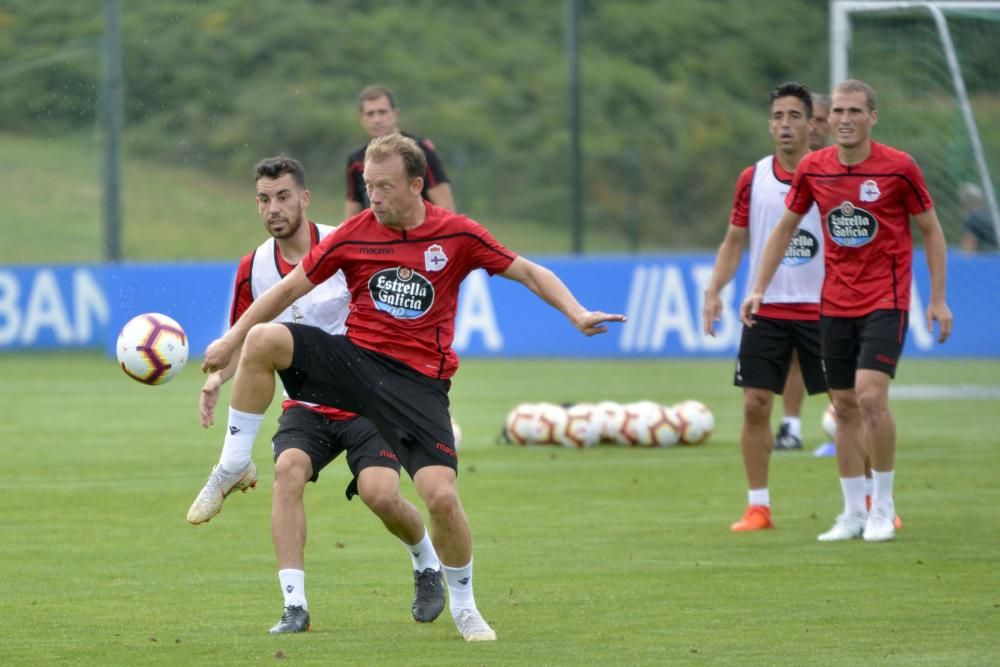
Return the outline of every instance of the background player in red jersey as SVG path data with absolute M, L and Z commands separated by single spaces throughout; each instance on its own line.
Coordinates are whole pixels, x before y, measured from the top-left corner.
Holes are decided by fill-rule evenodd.
M 797 351 L 793 350 L 791 364 L 781 397 L 783 412 L 782 421 L 774 439 L 774 449 L 779 450 L 800 450 L 804 444 L 801 425 L 801 410 L 806 391 Z M 816 150 L 828 146 L 830 137 L 829 114 L 830 99 L 827 95 L 812 92 L 812 116 L 809 123 L 808 138 L 808 150 Z
M 769 459 L 772 447 L 770 420 L 775 393 L 780 394 L 790 373 L 792 354 L 797 352 L 799 381 L 814 394 L 827 391 L 820 358 L 819 301 L 823 277 L 822 234 L 818 212 L 813 207 L 801 223 L 796 241 L 791 244 L 766 295 L 757 326 L 743 328 L 735 384 L 743 388 L 743 420 L 740 443 L 748 485 L 748 505 L 742 518 L 730 527 L 735 531 L 750 531 L 773 528 L 768 480 Z M 787 82 L 771 91 L 768 126 L 775 151 L 744 170 L 738 180 L 730 225 L 720 247 L 704 302 L 704 332 L 715 336 L 715 324 L 723 311 L 719 294 L 736 273 L 744 249 L 749 245 L 751 280 L 757 268 L 765 240 L 784 208 L 784 198 L 799 162 L 809 150 L 808 142 L 812 104 L 811 92 L 802 84 Z
M 304 583 L 304 553 L 306 538 L 306 517 L 302 496 L 307 482 L 316 481 L 321 470 L 344 451 L 362 500 L 411 553 L 415 581 L 414 617 L 421 622 L 433 621 L 443 609 L 444 595 L 440 563 L 417 508 L 401 497 L 397 486 L 376 483 L 381 474 L 395 474 L 398 481 L 399 461 L 382 454 L 389 448 L 371 423 L 347 411 L 286 399 L 272 444 L 275 466 L 271 524 L 279 577 L 284 600 L 283 618 L 271 630 L 273 634 L 308 630 L 310 621 Z M 315 224 L 306 217 L 310 199 L 302 165 L 292 158 L 281 156 L 262 160 L 255 168 L 256 206 L 270 238 L 239 261 L 229 325 L 233 325 L 258 297 L 288 273 L 334 228 Z M 192 524 L 205 523 L 221 511 L 224 497 L 236 489 L 245 490 L 256 483 L 257 471 L 251 458 L 253 439 L 240 435 L 249 421 L 259 428 L 260 416 L 229 410 L 228 429 L 220 459 L 188 512 L 187 519 Z M 310 324 L 330 333 L 343 333 L 349 307 L 349 293 L 342 273 L 338 273 L 323 285 L 289 306 L 276 320 Z M 202 426 L 211 426 L 221 387 L 237 370 L 235 362 L 208 375 L 201 391 L 199 405 Z
M 454 211 L 455 205 L 451 188 L 442 160 L 431 140 L 400 131 L 398 125 L 399 113 L 394 94 L 387 86 L 368 86 L 359 94 L 359 121 L 371 139 L 398 132 L 411 138 L 421 147 L 427 159 L 427 168 L 423 178 L 422 196 L 436 205 Z M 367 143 L 351 153 L 348 158 L 346 170 L 347 180 L 347 195 L 345 203 L 345 217 L 349 218 L 370 205 L 363 178 L 364 160 Z
M 457 490 L 457 459 L 448 411 L 448 389 L 459 360 L 451 348 L 460 282 L 477 267 L 520 282 L 565 315 L 581 333 L 589 336 L 606 331 L 605 321 L 624 321 L 624 316 L 586 310 L 553 272 L 509 251 L 473 220 L 428 203 L 421 196 L 427 160 L 414 140 L 394 134 L 372 140 L 366 151 L 364 178 L 372 209 L 351 218 L 320 243 L 291 273 L 257 300 L 228 332 L 206 349 L 203 370 L 210 372 L 227 367 L 235 351 L 243 345 L 230 405 L 243 413 L 263 415 L 273 395 L 276 370 L 290 396 L 355 411 L 374 422 L 410 475 L 431 517 L 432 537 L 445 571 L 452 617 L 466 641 L 495 641 L 496 633 L 482 617 L 473 596 L 472 536 Z M 346 336 L 332 336 L 314 327 L 269 322 L 277 314 L 340 270 L 345 274 L 353 303 Z M 384 476 L 385 483 L 398 485 L 398 477 Z
M 871 140 L 871 130 L 878 118 L 875 92 L 864 81 L 848 80 L 835 87 L 831 97 L 830 119 L 836 145 L 808 154 L 799 165 L 781 219 L 767 241 L 756 285 L 741 307 L 741 320 L 752 327 L 765 291 L 802 216 L 814 202 L 819 206 L 824 228 L 825 275 L 821 307 L 822 353 L 826 375 L 837 414 L 836 450 L 846 507 L 831 529 L 818 537 L 822 542 L 863 537 L 867 541 L 885 541 L 895 537 L 893 492 L 896 439 L 895 423 L 889 409 L 888 390 L 902 351 L 908 324 L 913 250 L 910 217 L 923 236 L 932 290 L 925 315 L 928 332 L 938 323 L 940 343 L 950 336 L 954 320 L 945 300 L 946 243 L 920 168 L 908 154 Z M 874 484 L 871 513 L 865 512 L 864 445 L 870 447 Z

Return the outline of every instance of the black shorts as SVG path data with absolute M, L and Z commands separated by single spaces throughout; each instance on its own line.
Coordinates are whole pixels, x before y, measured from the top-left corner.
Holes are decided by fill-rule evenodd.
M 450 381 L 431 378 L 390 357 L 359 347 L 342 335 L 331 335 L 318 328 L 306 325 L 286 323 L 294 339 L 292 366 L 278 373 L 290 398 L 348 410 L 367 418 L 377 429 L 396 454 L 402 467 L 412 476 L 421 468 L 432 465 L 444 465 L 457 471 L 457 459 L 450 419 L 448 393 Z
M 881 371 L 894 378 L 897 365 L 902 353 L 908 326 L 908 311 L 895 309 L 875 310 L 862 317 L 821 317 L 821 339 L 823 362 L 830 389 L 849 389 L 855 386 L 856 370 L 861 369 Z
M 347 451 L 347 463 L 355 479 L 363 469 L 374 466 L 394 469 L 398 473 L 400 466 L 398 459 L 371 423 L 360 417 L 344 420 L 332 420 L 320 413 L 303 406 L 292 406 L 283 412 L 279 420 L 279 427 L 272 439 L 273 458 L 276 462 L 282 452 L 291 449 L 298 449 L 308 455 L 312 463 L 312 483 L 317 481 L 320 471 L 343 452 Z
M 754 326 L 743 328 L 734 385 L 742 387 L 765 389 L 779 395 L 783 392 L 791 362 L 793 348 L 797 351 L 804 382 L 809 395 L 828 391 L 820 353 L 820 331 L 818 322 L 806 320 L 790 320 L 761 317 L 757 316 Z

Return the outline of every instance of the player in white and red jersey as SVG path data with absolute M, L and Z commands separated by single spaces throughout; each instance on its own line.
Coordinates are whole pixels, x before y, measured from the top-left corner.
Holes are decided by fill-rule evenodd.
M 800 163 L 786 201 L 786 209 L 767 242 L 754 290 L 741 306 L 741 319 L 751 327 L 782 254 L 804 212 L 816 202 L 823 222 L 826 272 L 821 303 L 822 356 L 837 415 L 836 448 L 845 506 L 831 530 L 818 536 L 822 542 L 862 537 L 867 541 L 886 541 L 895 537 L 893 489 L 895 462 L 895 425 L 888 405 L 888 389 L 902 351 L 908 323 L 913 243 L 910 228 L 910 217 L 923 236 L 931 283 L 931 294 L 925 317 L 928 330 L 939 324 L 939 343 L 950 335 L 954 319 L 945 301 L 946 243 L 920 169 L 908 154 L 872 141 L 870 133 L 878 118 L 875 92 L 863 81 L 849 80 L 838 85 L 832 92 L 830 118 L 836 145 L 807 155 Z M 868 446 L 872 462 L 874 485 L 871 513 L 865 509 L 864 446 Z
M 415 596 L 412 613 L 419 622 L 433 621 L 444 608 L 444 593 L 439 560 L 417 508 L 400 496 L 398 486 L 380 482 L 383 475 L 397 476 L 401 465 L 371 422 L 350 412 L 318 404 L 286 399 L 272 445 L 275 467 L 272 513 L 272 533 L 285 606 L 281 621 L 270 630 L 274 634 L 307 630 L 310 622 L 304 584 L 304 551 L 307 527 L 302 495 L 307 482 L 317 480 L 321 470 L 344 451 L 354 479 L 348 489 L 348 498 L 357 492 L 388 529 L 410 550 L 414 568 Z M 306 216 L 310 198 L 302 165 L 292 158 L 282 156 L 261 160 L 255 171 L 257 209 L 271 237 L 241 259 L 236 276 L 230 319 L 231 327 L 257 298 L 295 268 L 334 228 L 313 223 Z M 218 464 L 189 510 L 187 520 L 193 524 L 205 523 L 221 510 L 224 497 L 237 488 L 245 491 L 256 483 L 257 471 L 251 458 L 253 439 L 241 436 L 243 430 L 259 426 L 261 416 L 230 410 L 227 435 Z M 274 318 L 276 322 L 300 322 L 333 334 L 343 333 L 351 299 L 342 273 L 338 273 L 321 286 L 298 299 Z M 210 374 L 203 385 L 199 404 L 202 425 L 212 425 L 221 385 L 235 373 L 236 363 Z
M 586 310 L 552 272 L 506 249 L 475 221 L 423 201 L 420 195 L 426 166 L 424 154 L 413 140 L 394 134 L 373 139 L 365 153 L 364 181 L 372 206 L 344 223 L 313 250 L 296 269 L 255 302 L 230 330 L 206 349 L 203 369 L 210 372 L 226 367 L 242 342 L 242 352 L 231 398 L 231 407 L 250 414 L 263 414 L 272 398 L 276 370 L 291 397 L 353 410 L 373 421 L 411 475 L 431 518 L 432 532 L 447 580 L 451 613 L 464 640 L 495 641 L 496 634 L 479 612 L 473 595 L 472 536 L 456 487 L 457 459 L 448 411 L 449 379 L 459 363 L 451 347 L 459 284 L 476 267 L 520 282 L 565 315 L 586 336 L 603 333 L 607 321 L 624 321 L 624 316 Z M 332 336 L 310 326 L 268 323 L 281 310 L 340 270 L 346 275 L 353 303 L 346 336 Z
M 823 277 L 822 240 L 819 217 L 815 207 L 803 218 L 763 299 L 756 327 L 743 329 L 734 384 L 743 388 L 743 423 L 740 437 L 743 460 L 749 488 L 747 507 L 742 518 L 731 526 L 732 531 L 750 531 L 773 528 L 768 478 L 769 460 L 772 448 L 770 421 L 775 394 L 782 393 L 796 351 L 806 387 L 811 394 L 827 391 L 820 356 L 819 303 Z M 744 248 L 749 245 L 751 277 L 747 284 L 752 286 L 765 241 L 784 208 L 784 200 L 799 162 L 808 153 L 812 98 L 810 91 L 799 83 L 787 82 L 771 90 L 768 127 L 776 150 L 742 172 L 738 180 L 729 228 L 719 250 L 704 302 L 704 331 L 715 336 L 715 323 L 722 314 L 721 290 L 730 282 L 738 269 Z
M 791 364 L 781 398 L 782 408 L 782 419 L 774 439 L 774 449 L 779 450 L 796 450 L 804 448 L 804 440 L 802 431 L 801 412 L 806 392 L 797 353 L 793 351 Z M 813 110 L 810 124 L 808 145 L 810 151 L 826 147 L 830 141 L 830 130 L 828 117 L 830 101 L 828 95 L 812 92 L 812 102 Z

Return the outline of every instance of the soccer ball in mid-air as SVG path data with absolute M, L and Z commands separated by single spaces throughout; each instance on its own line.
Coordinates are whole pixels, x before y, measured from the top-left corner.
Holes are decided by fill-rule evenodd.
M 188 341 L 185 332 L 177 322 L 168 316 L 157 313 L 147 313 L 135 317 L 124 325 L 117 339 L 117 358 L 122 369 L 130 377 L 139 382 L 152 385 L 163 384 L 174 378 L 184 367 L 188 358 Z
M 821 424 L 824 432 L 830 441 L 834 441 L 837 427 L 836 418 L 836 412 L 832 403 L 828 405 L 823 414 Z
M 676 404 L 673 408 L 681 423 L 680 444 L 691 445 L 697 445 L 708 439 L 715 427 L 715 421 L 714 416 L 707 406 L 697 400 L 688 400 Z

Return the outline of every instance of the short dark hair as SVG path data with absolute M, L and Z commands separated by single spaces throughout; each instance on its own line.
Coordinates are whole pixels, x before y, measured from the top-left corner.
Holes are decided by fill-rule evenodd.
M 365 163 L 371 162 L 381 162 L 393 155 L 400 155 L 403 161 L 405 173 L 408 178 L 424 177 L 427 169 L 426 157 L 423 151 L 415 141 L 398 133 L 394 133 L 372 139 L 369 143 L 365 153 Z
M 770 105 L 777 99 L 783 97 L 794 97 L 798 98 L 802 101 L 806 111 L 806 118 L 812 118 L 813 110 L 812 94 L 806 86 L 797 82 L 785 82 L 774 88 L 770 94 Z
M 286 174 L 292 175 L 294 181 L 298 187 L 305 189 L 305 173 L 302 164 L 296 159 L 283 155 L 263 159 L 255 166 L 255 183 L 262 178 L 266 178 L 275 180 Z
M 359 95 L 358 102 L 358 109 L 361 110 L 365 101 L 375 100 L 385 96 L 388 100 L 392 109 L 397 109 L 395 97 L 393 92 L 389 87 L 382 85 L 372 85 L 364 88 Z

